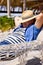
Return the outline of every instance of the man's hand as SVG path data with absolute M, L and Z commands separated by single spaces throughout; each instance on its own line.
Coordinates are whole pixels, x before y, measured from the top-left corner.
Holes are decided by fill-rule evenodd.
M 38 28 L 41 28 L 43 24 L 43 13 L 40 13 L 36 18 L 35 26 Z
M 15 19 L 15 27 L 17 27 L 21 24 L 22 18 L 17 16 L 18 17 L 15 17 L 14 21 Z

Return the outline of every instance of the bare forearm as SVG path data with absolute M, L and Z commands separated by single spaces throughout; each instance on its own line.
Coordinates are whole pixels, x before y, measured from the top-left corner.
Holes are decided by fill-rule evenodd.
M 37 22 L 36 20 L 35 24 L 36 28 L 40 29 L 42 27 L 42 23 L 41 22 Z
M 42 27 L 43 23 L 43 13 L 40 13 L 36 18 L 36 20 L 35 25 L 38 29 Z

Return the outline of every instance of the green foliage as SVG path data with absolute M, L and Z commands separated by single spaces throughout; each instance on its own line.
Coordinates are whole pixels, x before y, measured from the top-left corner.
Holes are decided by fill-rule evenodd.
M 0 29 L 3 31 L 10 30 L 8 29 L 14 28 L 15 24 L 13 19 L 11 18 L 6 17 L 8 16 L 4 16 L 0 17 Z

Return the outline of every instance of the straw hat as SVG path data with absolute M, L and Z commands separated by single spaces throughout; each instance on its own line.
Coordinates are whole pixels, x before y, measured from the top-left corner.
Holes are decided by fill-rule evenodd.
M 22 23 L 29 21 L 35 18 L 36 18 L 37 15 L 34 15 L 32 10 L 27 10 L 23 12 L 21 17 L 17 17 L 19 16 L 15 17 L 15 26 L 17 27 Z
M 36 18 L 37 15 L 34 15 L 32 10 L 27 10 L 23 12 L 21 17 L 22 19 L 21 23 L 23 23 L 27 21 L 29 21 L 35 18 Z

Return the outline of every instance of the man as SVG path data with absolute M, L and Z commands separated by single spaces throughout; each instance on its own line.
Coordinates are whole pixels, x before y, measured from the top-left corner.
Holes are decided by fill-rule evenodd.
M 35 24 L 31 26 L 26 29 L 25 34 L 26 41 L 36 40 L 36 39 L 42 28 L 43 22 L 43 13 L 39 13 L 41 14 L 37 15 L 36 19 Z
M 18 43 L 23 43 L 28 41 L 29 42 L 29 41 L 35 40 L 37 37 L 42 28 L 42 25 L 43 25 L 43 13 L 41 13 L 39 15 L 37 15 L 37 17 L 33 14 L 33 11 L 30 10 L 25 11 L 22 13 L 22 19 L 20 18 L 20 19 L 18 19 L 18 21 L 15 21 L 15 24 L 17 22 L 18 25 L 20 26 L 17 26 L 17 28 L 14 29 L 14 31 L 12 32 L 12 34 L 10 34 L 4 41 L 0 42 L 0 45 L 2 45 L 5 44 L 6 45 L 6 44 L 18 44 Z M 36 21 L 33 20 L 36 18 Z M 17 18 L 16 19 L 17 20 Z M 19 23 L 19 24 L 18 23 Z M 35 24 L 34 24 L 35 23 Z M 21 24 L 21 25 L 20 25 Z

